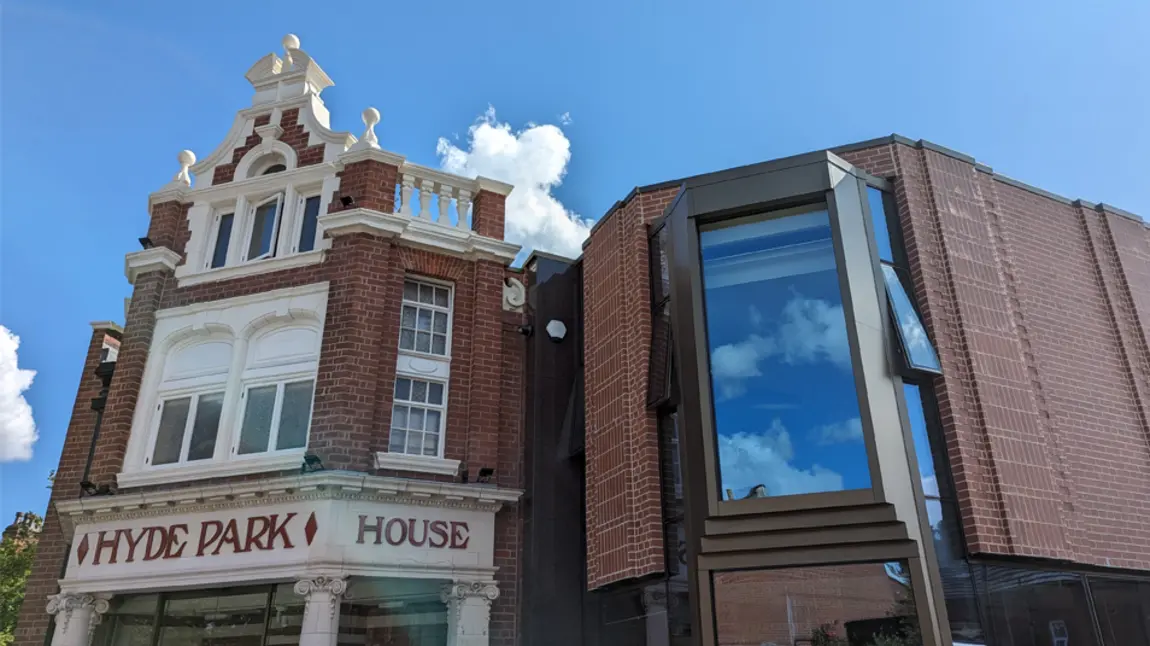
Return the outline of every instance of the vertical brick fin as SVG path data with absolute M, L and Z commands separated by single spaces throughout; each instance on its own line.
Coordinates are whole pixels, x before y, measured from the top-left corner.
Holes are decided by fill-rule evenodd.
M 122 341 L 108 395 L 101 430 L 100 440 L 95 453 L 90 480 L 98 484 L 112 484 L 116 475 L 122 470 L 134 415 L 141 388 L 148 355 L 152 346 L 156 312 L 159 308 L 168 282 L 172 275 L 171 271 L 154 271 L 137 277 L 127 316 Z
M 1113 255 L 1116 278 L 1114 282 L 1115 300 L 1120 304 L 1115 307 L 1122 313 L 1118 316 L 1124 329 L 1123 341 L 1135 387 L 1147 442 L 1150 442 L 1150 226 L 1121 216 L 1106 214 L 1103 218 L 1108 235 L 1106 241 L 1109 252 Z
M 472 209 L 472 229 L 480 235 L 487 237 L 503 240 L 505 232 L 505 208 L 506 196 L 481 189 L 474 198 Z
M 179 202 L 171 201 L 154 205 L 151 209 L 151 216 L 147 236 L 155 246 L 166 247 L 182 255 L 189 235 L 187 216 L 190 204 L 183 204 Z
M 502 302 L 503 266 L 491 261 L 476 261 L 474 275 L 469 387 L 470 399 L 468 429 L 467 466 L 473 478 L 481 467 L 498 468 L 498 453 L 501 389 L 501 377 L 503 365 L 502 348 Z
M 58 592 L 57 582 L 66 560 L 70 535 L 65 535 L 54 508 L 55 500 L 77 498 L 97 415 L 91 408 L 91 400 L 99 396 L 102 381 L 95 374 L 106 334 L 104 330 L 93 330 L 86 353 L 78 390 L 66 434 L 32 570 L 25 587 L 25 597 L 18 616 L 15 640 L 16 646 L 42 646 L 51 619 L 45 610 L 48 596 Z M 26 483 L 31 487 L 39 487 L 42 483 Z
M 394 249 L 389 241 L 365 234 L 355 234 L 335 238 L 328 258 L 329 292 L 308 448 L 321 457 L 326 468 L 367 471 L 374 467 L 372 449 L 378 445 L 372 438 L 380 433 L 374 419 L 381 353 L 390 343 L 383 330 L 395 328 L 399 308 L 388 289 L 389 277 L 386 271 L 373 271 L 369 269 L 386 267 Z
M 923 310 L 924 322 L 936 344 L 944 375 L 934 383 L 941 422 L 955 481 L 956 495 L 963 512 L 963 528 L 969 547 L 974 552 L 1007 552 L 1008 541 L 993 455 L 977 403 L 977 392 L 973 383 L 974 368 L 970 361 L 962 326 L 962 321 L 942 233 L 941 216 L 935 202 L 925 161 L 916 149 L 905 146 L 893 146 L 897 176 L 895 191 L 915 291 Z
M 584 252 L 584 297 L 586 406 L 588 586 L 594 589 L 620 580 L 662 572 L 664 555 L 659 478 L 659 449 L 654 416 L 646 410 L 647 370 L 651 323 L 646 222 L 658 216 L 678 191 L 678 186 L 649 193 L 641 193 L 606 218 L 593 232 Z
M 340 201 L 341 197 L 352 197 L 355 203 L 348 208 L 364 208 L 389 213 L 394 212 L 396 183 L 398 174 L 398 167 L 369 159 L 348 164 L 337 174 L 340 178 L 340 185 L 337 195 L 332 198 L 329 212 L 336 212 L 344 209 Z

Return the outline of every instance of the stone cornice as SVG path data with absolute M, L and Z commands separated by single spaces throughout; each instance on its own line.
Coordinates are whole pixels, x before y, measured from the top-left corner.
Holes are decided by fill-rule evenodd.
M 366 233 L 383 237 L 397 237 L 401 243 L 470 260 L 484 259 L 497 261 L 507 265 L 512 262 L 522 247 L 518 245 L 480 235 L 472 231 L 438 224 L 422 219 L 386 213 L 369 209 L 356 208 L 323 215 L 319 219 L 319 224 L 328 236 L 336 237 L 356 233 Z
M 398 167 L 402 167 L 406 162 L 403 156 L 380 149 L 367 147 L 359 148 L 353 147 L 351 150 L 343 153 L 338 157 L 337 164 L 342 167 L 346 165 L 363 161 L 371 160 Z
M 478 190 L 487 191 L 506 196 L 510 194 L 514 188 L 513 185 L 489 178 L 480 176 L 475 179 Z
M 165 270 L 174 271 L 181 259 L 179 254 L 165 247 L 154 247 L 152 248 L 130 253 L 125 256 L 125 274 L 130 284 L 134 284 L 139 275 L 148 272 Z

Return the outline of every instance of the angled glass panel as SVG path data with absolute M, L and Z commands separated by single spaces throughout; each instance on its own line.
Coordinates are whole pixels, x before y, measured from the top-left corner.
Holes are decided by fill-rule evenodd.
M 700 236 L 713 405 L 722 500 L 867 489 L 871 483 L 829 216 L 825 208 L 794 214 L 764 214 L 701 227 Z
M 891 309 L 894 316 L 900 342 L 907 365 L 910 369 L 936 373 L 941 373 L 941 368 L 937 354 L 900 278 L 894 268 L 883 262 L 882 270 Z
M 883 193 L 876 188 L 868 186 L 867 191 L 868 204 L 871 216 L 875 237 L 880 259 L 886 262 L 893 262 L 893 247 L 884 204 Z

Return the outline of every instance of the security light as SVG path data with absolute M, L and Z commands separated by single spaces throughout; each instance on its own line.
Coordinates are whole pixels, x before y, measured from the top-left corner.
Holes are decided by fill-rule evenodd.
M 340 202 L 344 208 L 348 208 L 352 206 L 355 202 L 354 197 L 345 195 L 340 197 Z
M 152 240 L 148 236 L 138 238 L 139 243 L 144 250 L 150 249 L 154 247 Z
M 321 471 L 325 469 L 321 459 L 316 455 L 312 453 L 308 453 L 304 455 L 303 462 L 301 466 L 301 473 L 307 473 Z
M 545 328 L 551 340 L 555 342 L 560 342 L 565 338 L 567 331 L 566 325 L 562 321 L 555 319 L 551 319 L 547 324 Z
M 479 469 L 477 480 L 478 483 L 489 483 L 495 471 L 494 468 L 487 467 L 483 467 Z

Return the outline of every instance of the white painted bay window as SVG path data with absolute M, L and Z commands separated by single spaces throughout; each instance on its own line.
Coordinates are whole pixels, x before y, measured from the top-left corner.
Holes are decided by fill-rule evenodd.
M 453 291 L 451 284 L 418 277 L 408 277 L 404 283 L 400 313 L 397 367 L 387 451 L 378 453 L 376 459 L 378 468 L 453 475 L 458 471 L 460 461 L 446 459 L 444 455 L 450 364 Z

